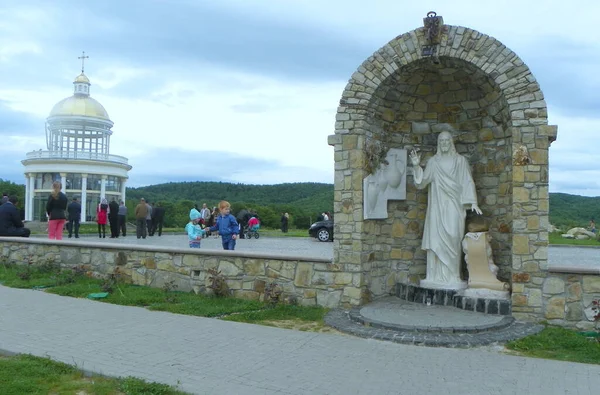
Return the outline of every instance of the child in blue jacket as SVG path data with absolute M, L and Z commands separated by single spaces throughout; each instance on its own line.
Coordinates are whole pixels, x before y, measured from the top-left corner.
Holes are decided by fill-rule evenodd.
M 217 230 L 221 237 L 224 250 L 234 250 L 239 231 L 239 225 L 234 216 L 230 214 L 231 207 L 228 201 L 221 201 L 219 204 L 219 211 L 220 213 L 216 220 L 216 224 L 208 228 L 211 232 Z
M 186 225 L 185 229 L 188 235 L 189 243 L 189 248 L 201 248 L 201 240 L 206 231 L 201 228 L 199 223 L 202 217 L 199 211 L 194 208 L 190 212 L 190 222 Z

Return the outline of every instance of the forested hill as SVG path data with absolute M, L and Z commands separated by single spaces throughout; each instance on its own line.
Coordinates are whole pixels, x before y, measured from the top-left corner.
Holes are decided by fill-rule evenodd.
M 594 218 L 597 223 L 600 221 L 600 197 L 590 197 L 560 193 L 550 193 L 550 222 L 554 225 L 560 227 L 572 227 L 579 226 L 586 227 L 589 223 L 590 219 Z
M 294 183 L 270 185 L 253 185 L 216 182 L 180 182 L 154 185 L 137 188 L 127 188 L 128 205 L 134 206 L 141 196 L 152 202 L 167 202 L 173 205 L 181 201 L 181 216 L 178 220 L 185 223 L 189 210 L 190 204 L 205 202 L 210 205 L 215 205 L 221 200 L 229 200 L 234 206 L 234 210 L 242 206 L 247 206 L 257 209 L 274 223 L 278 222 L 281 211 L 294 213 L 294 221 L 300 227 L 305 226 L 322 211 L 333 211 L 333 185 L 318 183 Z M 550 222 L 554 225 L 562 228 L 588 225 L 591 217 L 600 223 L 600 197 L 590 197 L 560 193 L 550 193 Z M 21 205 L 24 200 L 25 189 L 23 185 L 5 181 L 0 178 L 0 192 L 18 195 Z M 270 206 L 267 211 L 263 206 Z
M 325 211 L 333 211 L 333 185 L 320 183 L 291 183 L 271 185 L 254 185 L 217 182 L 178 182 L 153 185 L 144 187 L 127 189 L 127 199 L 137 199 L 144 197 L 148 201 L 174 201 L 185 200 L 192 201 L 200 204 L 205 202 L 210 205 L 215 205 L 221 200 L 226 200 L 232 203 L 243 203 L 262 206 L 268 205 L 289 206 L 312 213 L 317 213 Z

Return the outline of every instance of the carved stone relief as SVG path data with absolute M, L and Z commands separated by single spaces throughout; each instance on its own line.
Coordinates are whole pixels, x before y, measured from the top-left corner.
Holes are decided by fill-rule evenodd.
M 363 180 L 363 203 L 364 219 L 384 219 L 388 218 L 387 205 L 387 200 L 402 200 L 406 199 L 407 150 L 401 149 L 391 148 L 386 155 L 386 160 L 387 164 L 382 164 L 375 173 L 370 175 Z

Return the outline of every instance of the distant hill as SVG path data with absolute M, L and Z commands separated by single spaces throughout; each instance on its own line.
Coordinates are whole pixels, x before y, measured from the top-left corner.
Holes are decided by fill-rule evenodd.
M 564 228 L 577 226 L 586 227 L 589 223 L 590 218 L 594 218 L 597 223 L 600 219 L 600 197 L 590 197 L 560 193 L 550 193 L 550 221 L 553 225 Z
M 128 206 L 135 206 L 137 200 L 142 197 L 151 202 L 168 202 L 170 206 L 178 202 L 181 207 L 173 207 L 173 212 L 181 213 L 173 221 L 178 224 L 184 221 L 190 206 L 205 202 L 212 206 L 224 199 L 233 203 L 234 212 L 241 207 L 247 206 L 259 210 L 259 214 L 264 215 L 270 226 L 276 226 L 281 212 L 293 213 L 294 223 L 300 227 L 304 227 L 315 218 L 318 213 L 325 211 L 333 212 L 333 185 L 321 183 L 291 183 L 271 185 L 254 185 L 217 182 L 176 182 L 127 189 Z M 550 193 L 550 223 L 559 227 L 587 226 L 591 217 L 600 223 L 600 197 L 590 197 L 560 193 Z M 22 203 L 24 199 L 24 186 L 0 179 L 0 191 L 18 195 Z
M 238 184 L 219 182 L 178 182 L 153 185 L 144 187 L 127 189 L 127 197 L 138 199 L 143 197 L 148 201 L 168 200 L 166 201 L 189 200 L 200 204 L 204 202 L 210 205 L 215 205 L 221 200 L 227 200 L 232 203 L 241 202 L 251 205 L 271 205 L 292 206 L 299 209 L 311 212 L 333 211 L 333 185 L 320 183 L 290 183 L 271 185 L 258 185 Z

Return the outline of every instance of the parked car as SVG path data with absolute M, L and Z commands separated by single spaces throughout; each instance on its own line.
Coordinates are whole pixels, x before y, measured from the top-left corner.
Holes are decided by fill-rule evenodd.
M 322 242 L 333 241 L 333 220 L 322 220 L 324 221 L 319 221 L 312 224 L 309 229 L 309 235 L 316 238 Z

